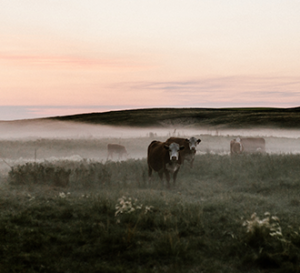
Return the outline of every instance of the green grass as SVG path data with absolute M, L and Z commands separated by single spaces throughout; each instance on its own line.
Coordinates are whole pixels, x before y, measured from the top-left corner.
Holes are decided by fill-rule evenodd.
M 196 156 L 193 170 L 184 164 L 178 175 L 177 185 L 169 190 L 159 182 L 158 175 L 154 175 L 153 183 L 149 187 L 145 174 L 146 168 L 146 159 L 102 163 L 86 160 L 79 162 L 59 161 L 55 163 L 30 163 L 14 167 L 7 177 L 2 178 L 0 198 L 0 272 L 213 272 L 300 272 L 300 217 L 299 208 L 300 180 L 300 155 L 246 155 L 235 157 L 207 154 Z M 265 211 L 279 218 L 282 236 L 271 236 L 261 228 L 257 228 L 253 233 L 249 233 L 243 224 L 255 211 L 260 219 L 265 219 Z M 70 170 L 68 187 L 59 187 L 54 184 L 55 178 L 45 176 L 45 171 L 50 168 L 58 173 L 63 170 Z M 133 212 L 116 214 L 116 205 L 120 205 L 122 196 L 132 199 Z M 146 206 L 153 206 L 146 214 Z M 143 204 L 141 210 L 136 207 Z

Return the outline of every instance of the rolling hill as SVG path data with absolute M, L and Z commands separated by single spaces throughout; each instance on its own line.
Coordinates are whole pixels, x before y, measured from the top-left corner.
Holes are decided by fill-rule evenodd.
M 69 121 L 96 124 L 122 126 L 147 127 L 162 127 L 185 126 L 231 128 L 249 128 L 253 127 L 264 128 L 274 128 L 295 129 L 300 128 L 300 107 L 295 108 L 224 108 L 220 109 L 204 108 L 161 108 L 145 109 L 131 110 L 115 111 L 96 113 L 82 114 L 66 116 L 50 117 L 51 120 Z

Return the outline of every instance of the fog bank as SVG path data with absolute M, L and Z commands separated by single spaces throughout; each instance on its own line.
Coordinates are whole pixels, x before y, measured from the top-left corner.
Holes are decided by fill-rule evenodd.
M 195 135 L 230 136 L 234 137 L 239 136 L 243 137 L 248 136 L 277 137 L 292 138 L 296 139 L 300 137 L 300 130 L 262 129 L 258 129 L 254 128 L 250 129 L 221 129 L 193 127 L 177 126 L 179 127 L 149 128 L 121 127 L 113 126 L 97 125 L 66 121 L 68 122 L 40 119 L 35 120 L 7 121 L 0 121 L 0 139 L 4 140 L 15 139 L 15 140 L 28 139 L 53 138 L 60 139 L 76 139 L 85 138 L 83 139 L 94 138 L 98 139 L 105 138 L 130 138 L 150 136 L 165 136 L 169 135 L 185 137 Z

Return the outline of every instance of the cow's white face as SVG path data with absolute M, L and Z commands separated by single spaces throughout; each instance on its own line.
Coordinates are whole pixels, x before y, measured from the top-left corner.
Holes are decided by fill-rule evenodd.
M 179 151 L 185 148 L 183 147 L 185 146 L 180 147 L 177 143 L 174 142 L 172 143 L 168 146 L 169 145 L 165 145 L 165 148 L 168 149 L 171 162 L 172 161 L 178 161 L 179 157 Z
M 196 151 L 197 144 L 198 145 L 201 141 L 201 140 L 194 137 L 189 138 L 191 139 L 187 139 L 185 140 L 189 142 L 189 144 L 190 150 L 195 151 Z
M 240 149 L 241 152 L 242 150 L 242 145 L 241 140 L 238 136 L 235 141 L 236 141 L 237 144 L 238 142 Z

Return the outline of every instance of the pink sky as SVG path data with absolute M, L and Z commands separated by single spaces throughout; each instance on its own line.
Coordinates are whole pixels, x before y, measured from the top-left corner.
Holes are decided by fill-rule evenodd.
M 0 12 L 0 120 L 20 119 L 136 108 L 161 107 L 254 107 L 258 106 L 275 107 L 294 107 L 300 105 L 300 17 L 300 2 L 295 0 L 262 2 L 257 0 L 202 1 L 190 0 L 184 1 L 168 0 L 162 1 L 154 0 L 149 2 L 136 0 L 128 1 L 68 1 L 2 0 Z

